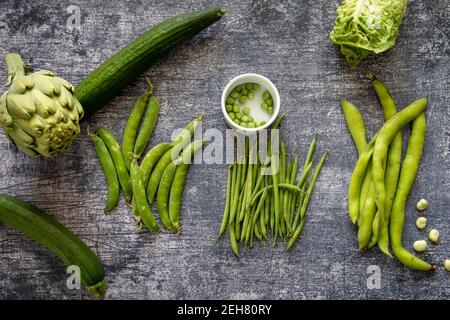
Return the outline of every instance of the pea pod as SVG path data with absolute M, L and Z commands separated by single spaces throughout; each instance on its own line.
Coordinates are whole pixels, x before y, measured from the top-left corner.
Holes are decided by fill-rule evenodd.
M 105 176 L 106 181 L 108 190 L 107 201 L 105 209 L 104 208 L 105 212 L 108 212 L 115 208 L 119 200 L 120 192 L 120 187 L 119 182 L 113 160 L 105 144 L 102 139 L 95 134 L 90 134 L 95 146 L 95 149 Z
M 149 97 L 152 95 L 153 87 L 149 81 L 149 87 L 147 91 L 142 95 L 138 98 L 130 114 L 125 127 L 123 136 L 122 147 L 123 153 L 128 170 L 129 171 L 132 160 L 134 156 L 134 151 L 136 139 L 138 132 L 139 126 L 146 109 Z
M 139 216 L 142 221 L 146 227 L 153 231 L 158 232 L 161 230 L 150 208 L 145 192 L 145 188 L 143 182 L 143 173 L 141 168 L 138 164 L 136 159 L 133 159 L 131 164 L 130 171 L 130 177 L 133 189 L 134 199 L 135 199 Z
M 120 184 L 124 193 L 127 202 L 131 202 L 132 192 L 132 188 L 128 172 L 122 151 L 118 142 L 114 136 L 111 132 L 104 128 L 99 128 L 95 131 L 105 144 L 110 154 L 114 164 Z
M 156 164 L 150 176 L 149 181 L 147 187 L 147 195 L 149 203 L 152 203 L 160 182 L 163 173 L 166 167 L 173 161 L 178 158 L 178 157 L 184 148 L 191 143 L 192 138 L 196 129 L 200 123 L 203 117 L 204 113 L 201 114 L 201 115 L 189 123 L 174 139 L 171 144 L 172 148 L 165 153 L 159 160 Z
M 140 156 L 145 150 L 148 144 L 148 142 L 152 134 L 157 121 L 158 116 L 160 108 L 158 100 L 155 96 L 151 96 L 148 100 L 146 113 L 144 118 L 142 121 L 141 127 L 134 146 L 134 154 Z
M 176 229 L 172 223 L 170 219 L 168 208 L 169 193 L 177 167 L 181 164 L 181 159 L 176 159 L 169 164 L 165 169 L 162 176 L 159 186 L 157 194 L 157 207 L 159 216 L 162 223 L 166 229 L 170 230 L 174 230 Z
M 170 220 L 178 233 L 180 231 L 181 227 L 179 219 L 181 210 L 181 206 L 186 178 L 189 167 L 190 167 L 191 159 L 196 152 L 201 149 L 205 142 L 200 140 L 196 140 L 189 145 L 183 152 L 181 159 L 181 163 L 176 169 L 172 184 L 170 188 L 169 205 L 169 212 Z

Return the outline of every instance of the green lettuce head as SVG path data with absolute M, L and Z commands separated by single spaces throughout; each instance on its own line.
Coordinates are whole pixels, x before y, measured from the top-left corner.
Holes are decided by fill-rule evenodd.
M 344 0 L 341 6 L 337 8 L 338 16 L 333 29 L 330 34 L 330 38 L 333 43 L 340 46 L 341 52 L 345 57 L 350 66 L 355 67 L 359 64 L 361 60 L 373 53 L 380 53 L 385 51 L 394 45 L 397 35 L 399 26 L 405 13 L 407 5 L 407 0 Z

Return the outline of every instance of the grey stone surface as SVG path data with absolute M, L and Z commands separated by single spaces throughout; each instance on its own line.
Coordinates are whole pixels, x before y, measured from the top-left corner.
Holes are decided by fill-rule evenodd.
M 82 126 L 83 133 L 68 152 L 56 159 L 32 159 L 19 153 L 0 132 L 0 191 L 27 199 L 48 212 L 86 241 L 104 262 L 108 284 L 107 299 L 209 299 L 213 298 L 288 299 L 413 299 L 448 299 L 450 294 L 450 275 L 441 268 L 433 274 L 413 272 L 375 250 L 363 254 L 357 250 L 355 229 L 347 217 L 346 192 L 356 153 L 345 125 L 338 102 L 345 97 L 361 106 L 370 134 L 374 133 L 382 122 L 382 113 L 369 81 L 364 78 L 364 70 L 370 69 L 387 83 L 399 105 L 403 107 L 417 97 L 427 95 L 431 101 L 427 113 L 429 126 L 424 156 L 408 204 L 404 236 L 407 247 L 411 249 L 413 240 L 427 237 L 413 226 L 416 218 L 415 201 L 424 196 L 431 205 L 426 212 L 430 226 L 441 230 L 442 240 L 423 255 L 441 265 L 445 257 L 450 257 L 449 187 L 450 167 L 449 155 L 450 44 L 449 39 L 450 1 L 411 1 L 395 47 L 385 53 L 365 61 L 358 70 L 351 70 L 327 37 L 334 23 L 337 1 L 174 1 L 82 1 L 9 1 L 1 1 L 0 20 L 0 55 L 17 50 L 33 67 L 51 70 L 75 84 L 119 48 L 157 22 L 176 14 L 213 5 L 226 6 L 232 10 L 221 21 L 163 59 Z M 309 219 L 294 251 L 286 253 L 281 245 L 258 244 L 251 250 L 244 250 L 240 262 L 233 256 L 227 238 L 215 243 L 223 211 L 226 174 L 226 165 L 196 165 L 190 170 L 185 191 L 182 216 L 184 228 L 180 238 L 166 232 L 157 235 L 135 229 L 129 209 L 123 201 L 110 216 L 103 213 L 106 189 L 102 173 L 86 131 L 87 125 L 107 127 L 120 137 L 132 104 L 145 88 L 144 76 L 151 78 L 162 106 L 158 124 L 151 140 L 151 145 L 168 140 L 173 129 L 181 127 L 196 114 L 206 110 L 205 128 L 226 129 L 220 109 L 220 92 L 231 78 L 243 72 L 256 72 L 267 76 L 279 87 L 283 109 L 288 115 L 283 127 L 290 154 L 300 149 L 302 159 L 311 138 L 317 132 L 319 153 L 330 147 L 330 157 L 319 179 L 309 210 Z M 88 299 L 86 292 L 67 289 L 65 267 L 49 251 L 8 227 L 0 224 L 0 299 Z M 81 30 L 72 32 L 66 29 L 67 8 L 72 3 L 81 8 Z M 381 269 L 381 288 L 372 290 L 367 288 L 368 268 L 373 264 Z M 0 79 L 6 79 L 5 68 L 0 67 Z

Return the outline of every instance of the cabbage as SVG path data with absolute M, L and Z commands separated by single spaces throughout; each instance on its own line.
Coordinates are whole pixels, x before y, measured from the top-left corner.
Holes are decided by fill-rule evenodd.
M 338 17 L 336 19 L 335 25 L 330 34 L 330 38 L 333 43 L 340 46 L 341 53 L 345 56 L 350 66 L 355 67 L 365 58 L 372 53 L 380 53 L 388 49 L 394 45 L 397 35 L 399 26 L 405 13 L 407 5 L 407 0 L 344 0 L 341 6 L 337 8 Z

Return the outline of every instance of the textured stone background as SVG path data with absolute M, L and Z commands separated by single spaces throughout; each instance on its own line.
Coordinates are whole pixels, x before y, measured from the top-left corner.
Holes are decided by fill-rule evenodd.
M 364 77 L 363 71 L 369 68 L 388 84 L 401 108 L 421 95 L 428 95 L 430 103 L 427 113 L 429 126 L 424 157 L 409 200 L 405 230 L 405 242 L 409 249 L 413 241 L 427 236 L 412 225 L 418 215 L 413 205 L 421 197 L 429 198 L 430 206 L 426 213 L 430 226 L 439 228 L 442 234 L 441 244 L 432 247 L 424 256 L 442 265 L 443 258 L 450 257 L 449 187 L 450 163 L 449 99 L 450 95 L 450 1 L 411 1 L 394 49 L 364 62 L 357 71 L 349 69 L 327 36 L 334 23 L 337 1 L 147 1 L 143 0 L 123 1 L 11 1 L 2 1 L 0 13 L 0 55 L 16 50 L 35 68 L 50 69 L 75 84 L 119 48 L 157 22 L 176 14 L 213 5 L 226 6 L 232 10 L 222 20 L 165 58 L 144 74 L 155 82 L 155 93 L 163 104 L 159 120 L 150 145 L 170 139 L 172 129 L 181 127 L 196 114 L 206 110 L 204 127 L 225 129 L 219 102 L 222 89 L 231 78 L 243 72 L 256 72 L 266 75 L 278 86 L 282 99 L 282 110 L 289 114 L 283 126 L 290 153 L 300 149 L 302 159 L 308 143 L 314 134 L 318 134 L 318 152 L 330 147 L 331 154 L 320 178 L 310 206 L 307 224 L 295 250 L 287 254 L 281 245 L 273 248 L 267 243 L 244 251 L 240 262 L 232 255 L 227 238 L 215 243 L 223 209 L 226 175 L 226 165 L 197 165 L 189 171 L 182 216 L 185 232 L 178 238 L 167 232 L 157 235 L 137 231 L 124 201 L 110 216 L 103 213 L 106 189 L 102 173 L 86 132 L 87 125 L 108 127 L 120 136 L 132 104 L 145 88 L 144 76 L 131 85 L 100 112 L 83 124 L 83 134 L 68 152 L 56 159 L 31 159 L 18 152 L 0 132 L 0 191 L 27 199 L 50 213 L 88 243 L 104 262 L 109 285 L 106 299 L 260 298 L 273 299 L 380 299 L 401 298 L 445 299 L 450 296 L 450 275 L 441 268 L 434 274 L 414 273 L 376 250 L 366 253 L 357 252 L 355 229 L 347 218 L 346 192 L 356 153 L 344 123 L 338 102 L 344 97 L 361 106 L 371 135 L 382 124 L 382 113 L 370 84 Z M 66 299 L 89 298 L 86 292 L 67 290 L 65 268 L 49 251 L 8 227 L 0 225 L 0 299 Z M 81 7 L 81 30 L 69 32 L 66 28 L 67 8 L 71 3 Z M 381 290 L 367 290 L 367 267 L 377 265 L 381 270 Z M 0 78 L 6 79 L 5 68 L 1 67 Z

